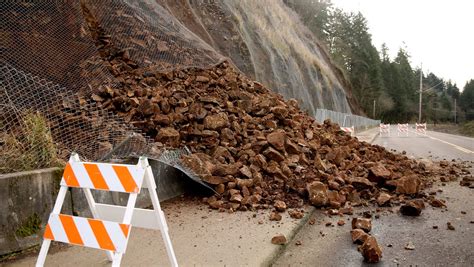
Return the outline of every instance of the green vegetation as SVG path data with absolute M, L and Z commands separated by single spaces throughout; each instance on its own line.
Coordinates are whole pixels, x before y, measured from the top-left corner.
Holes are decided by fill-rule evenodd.
M 462 134 L 467 136 L 474 137 L 474 121 L 470 121 L 465 123 L 461 126 L 461 130 L 460 130 Z
M 38 232 L 41 228 L 41 220 L 37 213 L 33 213 L 26 221 L 26 222 L 19 227 L 16 231 L 16 235 L 20 237 L 25 237 L 30 236 Z
M 413 122 L 417 120 L 418 114 L 420 69 L 412 68 L 410 61 L 410 57 L 405 47 L 400 48 L 396 56 L 393 60 L 389 58 L 387 45 L 382 45 L 380 53 L 372 43 L 371 35 L 368 30 L 367 21 L 361 13 L 347 13 L 333 6 L 330 0 L 285 0 L 285 3 L 299 14 L 303 22 L 316 35 L 324 42 L 334 61 L 344 72 L 352 87 L 352 91 L 361 108 L 368 116 L 388 122 Z M 431 123 L 454 122 L 454 102 L 457 101 L 457 122 L 474 119 L 474 80 L 468 81 L 461 95 L 459 88 L 449 80 L 444 80 L 431 73 L 423 74 L 423 91 L 422 120 Z M 373 111 L 374 100 L 376 105 L 375 115 Z
M 7 131 L 3 131 L 0 135 L 0 143 L 2 151 L 2 156 L 0 159 L 0 173 L 4 173 L 31 170 L 37 168 L 42 168 L 56 166 L 60 165 L 50 131 L 45 119 L 40 113 L 30 111 L 22 112 L 21 118 L 18 122 L 17 127 L 13 127 Z

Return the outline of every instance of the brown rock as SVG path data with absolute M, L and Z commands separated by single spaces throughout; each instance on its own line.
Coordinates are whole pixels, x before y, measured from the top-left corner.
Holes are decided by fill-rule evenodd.
M 351 230 L 351 236 L 353 243 L 358 244 L 363 244 L 367 239 L 370 235 L 369 235 L 361 229 L 355 229 Z
M 418 199 L 416 200 L 407 201 L 404 205 L 403 204 L 400 208 L 400 212 L 404 215 L 409 216 L 419 216 L 424 208 L 425 208 L 424 203 L 422 200 Z
M 282 217 L 282 215 L 276 212 L 272 212 L 270 215 L 270 221 L 281 221 Z
M 374 166 L 370 168 L 369 169 L 369 175 L 368 179 L 373 182 L 380 182 L 386 179 L 390 178 L 391 173 L 390 172 L 390 171 L 385 168 L 385 166 L 380 163 L 379 163 Z
M 327 171 L 327 167 L 326 165 L 318 154 L 315 158 L 314 161 L 315 166 L 318 170 Z
M 342 220 L 340 220 L 337 222 L 338 226 L 342 226 L 345 225 L 345 221 L 341 219 Z
M 145 116 L 148 116 L 154 114 L 156 108 L 157 110 L 158 106 L 152 103 L 154 102 L 150 101 L 152 100 L 146 99 L 142 101 L 141 102 L 137 110 Z
M 352 221 L 352 229 L 361 229 L 367 233 L 371 231 L 371 219 L 365 218 L 353 218 Z
M 296 210 L 291 210 L 288 212 L 291 218 L 300 219 L 304 217 L 304 213 L 300 211 Z
M 358 190 L 370 189 L 373 188 L 374 185 L 366 178 L 358 177 L 350 179 L 350 181 L 351 185 Z
M 246 177 L 250 179 L 253 177 L 252 174 L 252 173 L 248 166 L 243 166 L 243 167 L 239 169 L 240 173 Z
M 263 155 L 272 160 L 275 160 L 276 162 L 280 162 L 284 160 L 285 158 L 281 153 L 271 147 L 268 147 L 263 153 Z
M 209 206 L 214 209 L 219 209 L 223 207 L 224 202 L 220 200 L 215 200 L 217 201 L 209 202 Z
M 156 136 L 157 141 L 168 144 L 174 146 L 175 146 L 179 145 L 180 141 L 180 135 L 178 131 L 171 127 L 167 127 L 165 128 L 161 128 L 159 129 L 157 137 Z
M 380 261 L 382 257 L 382 251 L 376 240 L 374 236 L 369 236 L 367 239 L 360 248 L 361 253 L 363 256 L 365 261 L 369 263 L 376 263 Z
M 286 135 L 284 132 L 280 131 L 276 131 L 267 135 L 267 141 L 275 148 L 280 151 L 284 150 L 285 145 L 285 141 Z
M 225 191 L 225 185 L 223 184 L 218 184 L 216 187 L 216 192 L 219 194 L 223 194 Z
M 210 115 L 206 116 L 204 119 L 204 126 L 206 129 L 217 130 L 225 127 L 229 124 L 229 120 L 226 114 L 224 113 L 218 113 L 220 114 Z
M 274 207 L 277 211 L 282 212 L 286 210 L 287 206 L 285 202 L 284 201 L 276 200 L 274 203 Z
M 271 108 L 271 110 L 270 111 L 275 114 L 275 116 L 281 119 L 287 117 L 289 112 L 287 108 L 283 106 L 278 106 Z
M 384 206 L 389 204 L 390 203 L 391 195 L 387 193 L 383 192 L 381 192 L 377 198 L 377 204 L 380 206 Z
M 233 194 L 232 196 L 231 194 L 230 201 L 236 203 L 241 203 L 243 198 L 241 194 Z
M 318 181 L 316 181 L 309 184 L 308 184 L 306 188 L 309 196 L 309 200 L 311 204 L 318 207 L 327 205 L 328 203 L 328 189 L 326 185 Z
M 447 229 L 449 230 L 453 230 L 454 232 L 455 228 L 451 223 L 452 222 L 447 222 Z
M 271 239 L 271 243 L 277 245 L 282 245 L 286 244 L 287 240 L 285 236 L 280 234 L 275 236 Z
M 429 201 L 429 204 L 434 207 L 440 208 L 442 207 L 446 207 L 446 204 L 441 200 L 437 199 L 433 199 Z
M 414 175 L 410 175 L 412 176 L 407 176 L 400 178 L 397 182 L 396 192 L 402 194 L 416 194 L 420 191 L 421 187 L 421 180 Z
M 211 80 L 207 77 L 203 76 L 196 76 L 196 81 L 199 82 L 206 82 L 206 83 L 210 81 Z

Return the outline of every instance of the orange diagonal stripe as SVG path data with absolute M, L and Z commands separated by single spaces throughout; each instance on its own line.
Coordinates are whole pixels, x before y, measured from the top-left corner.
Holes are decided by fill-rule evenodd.
M 74 173 L 70 163 L 67 163 L 64 170 L 63 177 L 64 180 L 67 185 L 73 187 L 80 187 L 79 183 Z
M 80 245 L 84 245 L 82 239 L 74 221 L 74 219 L 72 216 L 62 215 L 60 213 L 59 218 L 60 220 L 67 236 L 69 241 L 69 243 L 74 244 Z
M 54 236 L 49 225 L 49 222 L 46 226 L 43 237 L 46 239 L 54 240 Z
M 113 168 L 126 192 L 133 193 L 134 193 L 138 192 L 138 187 L 135 181 L 126 166 L 121 166 L 113 165 Z
M 100 247 L 101 248 L 107 250 L 115 251 L 116 250 L 114 245 L 110 238 L 104 225 L 102 221 L 98 220 L 90 219 L 88 219 L 89 225 L 90 225 L 93 232 Z
M 125 237 L 127 238 L 128 236 L 130 225 L 126 224 L 119 224 L 122 231 Z
M 85 164 L 83 164 L 89 176 L 89 177 L 93 184 L 95 189 L 97 189 L 108 190 L 109 188 L 97 164 L 83 163 Z

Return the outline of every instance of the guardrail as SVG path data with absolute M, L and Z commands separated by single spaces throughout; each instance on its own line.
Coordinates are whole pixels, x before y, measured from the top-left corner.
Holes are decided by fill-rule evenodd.
M 315 117 L 316 121 L 323 123 L 324 120 L 329 119 L 333 122 L 338 124 L 342 127 L 354 127 L 359 130 L 361 129 L 365 129 L 378 126 L 382 122 L 379 120 L 375 120 L 360 116 L 346 113 L 339 112 L 323 109 L 317 109 Z

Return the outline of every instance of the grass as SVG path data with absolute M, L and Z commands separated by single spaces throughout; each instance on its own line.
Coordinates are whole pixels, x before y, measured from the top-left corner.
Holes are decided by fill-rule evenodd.
M 41 230 L 41 220 L 37 213 L 35 213 L 29 217 L 28 218 L 25 223 L 20 226 L 16 231 L 16 235 L 21 237 L 25 237 L 30 236 L 37 233 L 37 232 Z
M 0 173 L 5 173 L 32 170 L 32 169 L 59 166 L 61 162 L 58 158 L 56 148 L 52 138 L 51 133 L 46 120 L 39 112 L 27 111 L 21 114 L 21 118 L 18 124 L 11 127 L 6 131 L 4 129 L 0 135 L 0 147 L 2 151 L 2 157 L 0 157 Z
M 474 121 L 469 121 L 461 124 L 447 123 L 432 125 L 434 124 L 428 125 L 428 130 L 431 130 L 446 133 L 458 135 L 461 135 L 469 137 L 474 137 Z
M 474 137 L 474 121 L 470 121 L 468 122 L 467 122 L 462 125 L 460 130 L 461 134 L 466 135 L 464 136 Z

